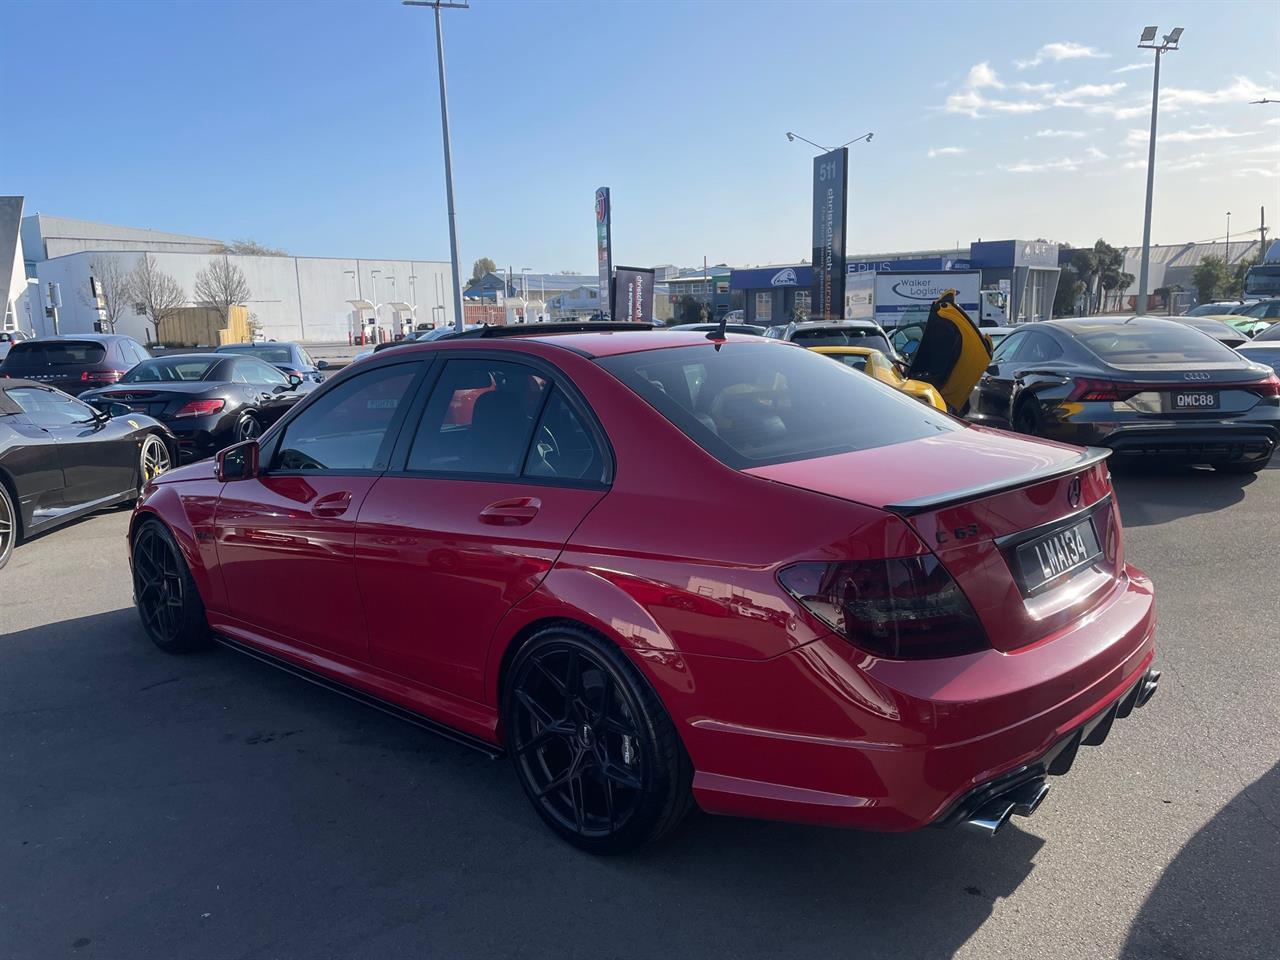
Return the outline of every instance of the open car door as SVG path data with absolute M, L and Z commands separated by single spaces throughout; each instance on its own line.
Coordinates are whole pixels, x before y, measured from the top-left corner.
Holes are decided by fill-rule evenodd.
M 910 361 L 907 377 L 934 385 L 953 412 L 961 410 L 974 387 L 990 362 L 991 354 L 989 343 L 966 313 L 956 302 L 956 290 L 945 290 L 932 305 L 919 344 Z

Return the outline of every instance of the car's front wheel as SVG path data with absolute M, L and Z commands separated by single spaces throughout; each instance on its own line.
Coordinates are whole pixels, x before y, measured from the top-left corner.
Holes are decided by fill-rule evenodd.
M 186 653 L 209 646 L 211 638 L 203 604 L 187 564 L 172 534 L 159 520 L 149 519 L 144 521 L 134 536 L 131 554 L 135 602 L 145 630 L 157 647 L 169 653 Z
M 625 852 L 662 836 L 678 824 L 691 807 L 692 766 L 668 714 L 647 681 L 616 647 L 587 630 L 570 625 L 549 627 L 530 638 L 518 651 L 507 673 L 502 706 L 506 743 L 522 786 L 543 820 L 562 838 L 589 852 L 604 854 Z

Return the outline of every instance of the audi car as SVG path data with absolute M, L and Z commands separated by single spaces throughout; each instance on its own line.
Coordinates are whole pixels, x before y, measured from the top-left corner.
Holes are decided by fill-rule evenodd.
M 167 429 L 151 417 L 138 415 L 120 406 L 99 410 L 44 383 L 9 377 L 0 381 L 0 568 L 7 563 L 17 542 L 101 509 L 136 500 L 144 485 L 171 467 L 177 447 Z
M 1206 463 L 1228 473 L 1254 473 L 1266 467 L 1280 438 L 1280 382 L 1272 369 L 1250 361 L 1214 338 L 1190 326 L 1155 317 L 1094 317 L 1086 319 L 1046 321 L 1020 328 L 1001 343 L 971 396 L 968 416 L 972 421 L 1066 442 L 1104 446 L 1124 457 L 1163 457 L 1191 463 Z
M 46 384 L 74 396 L 103 385 L 117 383 L 137 364 L 150 357 L 149 352 L 133 338 L 116 334 L 76 334 L 13 342 L 0 365 L 0 377 L 23 378 Z
M 288 342 L 278 342 L 272 341 L 221 345 L 215 349 L 217 353 L 237 353 L 255 357 L 275 366 L 287 375 L 296 375 L 311 383 L 321 383 L 325 378 L 325 373 L 329 368 L 328 362 L 324 360 L 315 361 L 300 343 Z
M 1127 559 L 1104 450 L 1075 447 L 969 425 L 798 345 L 755 337 L 637 329 L 637 324 L 583 323 L 494 328 L 383 352 L 342 370 L 260 436 L 149 483 L 128 529 L 135 599 L 145 631 L 161 650 L 181 654 L 216 641 L 401 714 L 488 754 L 506 753 L 534 810 L 559 837 L 595 853 L 625 851 L 671 831 L 694 804 L 713 813 L 892 831 L 963 824 L 987 834 L 1037 809 L 1055 776 L 1156 691 L 1153 586 Z M 1120 779 L 1094 805 L 1123 804 L 1132 784 Z
M 114 386 L 85 392 L 82 398 L 94 405 L 126 404 L 133 411 L 151 416 L 166 424 L 177 440 L 181 461 L 205 458 L 230 444 L 256 437 L 317 385 L 296 374 L 286 375 L 272 365 L 250 355 L 215 353 L 167 355 L 140 363 Z

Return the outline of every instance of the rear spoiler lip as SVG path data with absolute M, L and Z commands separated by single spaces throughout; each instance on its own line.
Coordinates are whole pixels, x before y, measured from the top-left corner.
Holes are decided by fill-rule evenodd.
M 908 517 L 932 510 L 940 509 L 1077 472 L 1103 461 L 1113 453 L 1112 449 L 1096 447 L 1084 447 L 1074 459 L 1042 467 L 1010 477 L 934 495 L 915 498 L 885 505 L 882 509 L 903 517 Z

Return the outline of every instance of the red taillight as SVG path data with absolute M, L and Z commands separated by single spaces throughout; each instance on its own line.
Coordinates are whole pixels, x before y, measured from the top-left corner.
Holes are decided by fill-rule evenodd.
M 220 399 L 210 400 L 193 400 L 184 405 L 173 417 L 178 418 L 200 416 L 212 414 L 220 412 L 225 407 L 225 401 Z
M 840 563 L 801 562 L 783 569 L 778 576 L 783 587 L 816 616 L 854 644 L 878 656 L 911 659 L 952 656 L 988 649 L 991 645 L 966 596 L 935 556 L 924 555 L 893 559 Z
M 1068 401 L 1098 401 L 1117 402 L 1125 400 L 1142 391 L 1137 385 L 1106 380 L 1089 378 L 1075 378 L 1073 388 L 1068 397 Z
M 1261 381 L 1248 385 L 1248 388 L 1263 398 L 1280 398 L 1280 377 L 1273 373 Z
M 94 371 L 83 371 L 80 380 L 86 383 L 117 383 L 123 376 L 125 371 L 111 370 L 98 370 Z

